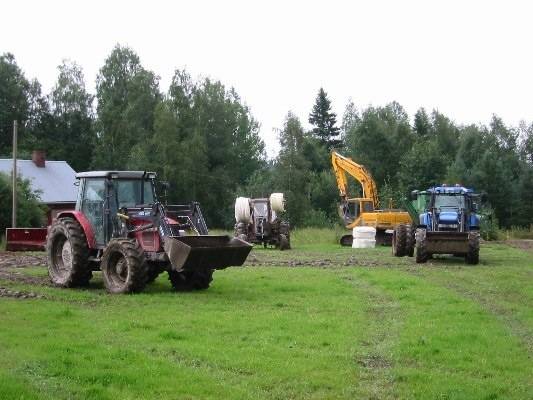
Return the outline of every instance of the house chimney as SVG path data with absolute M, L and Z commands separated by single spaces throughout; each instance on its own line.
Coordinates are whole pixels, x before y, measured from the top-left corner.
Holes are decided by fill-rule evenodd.
M 44 150 L 34 150 L 32 153 L 32 160 L 36 166 L 40 168 L 44 168 L 45 166 L 46 158 L 46 154 Z

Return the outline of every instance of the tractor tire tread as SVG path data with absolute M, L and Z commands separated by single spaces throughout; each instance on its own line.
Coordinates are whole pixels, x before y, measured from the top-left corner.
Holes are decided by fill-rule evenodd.
M 82 227 L 76 219 L 69 217 L 64 217 L 55 220 L 51 225 L 46 244 L 49 276 L 53 284 L 60 287 L 81 287 L 88 286 L 89 282 L 92 277 L 92 272 L 89 266 L 88 258 L 89 256 L 89 250 L 86 237 Z M 70 243 L 71 247 L 71 268 L 67 276 L 62 279 L 54 273 L 53 266 L 53 256 L 52 256 L 54 241 L 58 234 L 64 235 Z
M 479 233 L 471 232 L 468 236 L 468 243 L 469 251 L 465 256 L 465 260 L 467 264 L 473 265 L 477 265 L 479 262 L 480 237 Z
M 421 228 L 417 228 L 416 231 L 415 235 L 416 239 L 416 263 L 424 263 L 428 261 L 429 255 L 427 252 L 426 247 L 426 230 Z
M 280 234 L 279 237 L 279 248 L 281 251 L 290 249 L 290 239 L 287 235 L 283 234 Z
M 145 266 L 146 270 L 146 283 L 149 284 L 153 283 L 157 278 L 161 272 L 162 272 L 160 267 L 155 263 L 147 261 Z
M 139 243 L 134 239 L 119 238 L 121 239 L 111 239 L 104 251 L 102 256 L 101 267 L 104 283 L 109 293 L 134 293 L 141 292 L 144 288 L 147 282 L 147 269 L 143 251 Z M 121 286 L 114 285 L 112 281 L 108 276 L 109 273 L 108 268 L 109 258 L 116 252 L 121 253 L 127 263 L 128 271 L 128 275 L 125 283 Z

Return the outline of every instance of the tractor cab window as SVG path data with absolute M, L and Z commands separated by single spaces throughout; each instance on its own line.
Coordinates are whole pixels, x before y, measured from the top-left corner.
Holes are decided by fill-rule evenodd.
M 465 208 L 465 200 L 464 196 L 460 195 L 445 195 L 442 194 L 435 196 L 434 208 Z
M 138 179 L 133 180 L 121 179 L 116 179 L 115 184 L 118 201 L 118 208 L 126 207 L 127 208 L 144 205 L 154 204 L 154 199 L 151 182 L 149 181 Z

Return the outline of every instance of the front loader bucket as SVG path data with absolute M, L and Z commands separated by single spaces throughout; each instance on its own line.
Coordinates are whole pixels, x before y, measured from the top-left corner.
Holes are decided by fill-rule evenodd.
M 469 242 L 468 233 L 464 232 L 454 232 L 439 231 L 435 232 L 426 232 L 426 252 L 433 254 L 466 254 L 469 250 Z
M 223 269 L 230 266 L 242 266 L 252 248 L 252 245 L 238 238 L 231 238 L 227 235 L 219 236 L 213 236 L 201 235 L 199 236 L 190 236 L 170 237 L 165 239 L 164 249 L 172 265 L 172 269 L 178 271 L 200 269 Z

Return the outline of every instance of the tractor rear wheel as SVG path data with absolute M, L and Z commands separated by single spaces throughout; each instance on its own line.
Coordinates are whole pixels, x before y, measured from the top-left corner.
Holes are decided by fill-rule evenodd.
M 169 280 L 171 281 L 172 285 L 176 291 L 186 291 L 201 290 L 209 288 L 212 278 L 213 270 L 207 269 L 208 270 L 185 271 L 180 272 L 174 271 L 169 271 Z
M 279 237 L 279 247 L 281 251 L 290 249 L 290 243 L 289 239 L 286 235 L 282 234 L 280 234 Z
M 467 264 L 475 265 L 479 263 L 479 250 L 480 244 L 479 242 L 480 236 L 478 232 L 472 232 L 468 234 L 469 248 L 468 252 L 465 256 L 465 260 Z
M 89 251 L 86 237 L 82 227 L 76 219 L 66 217 L 55 220 L 51 226 L 48 234 L 47 243 L 48 272 L 52 283 L 58 286 L 65 287 L 87 286 L 92 276 L 92 272 L 88 264 Z
M 147 282 L 147 269 L 143 252 L 138 242 L 133 239 L 111 239 L 104 251 L 102 256 L 101 267 L 104 283 L 108 292 L 116 294 L 121 293 L 126 293 L 139 292 L 143 290 Z
M 392 239 L 392 254 L 397 257 L 402 257 L 406 255 L 406 226 L 402 224 L 398 224 L 395 228 L 393 232 Z
M 427 252 L 426 241 L 426 230 L 422 228 L 418 228 L 415 233 L 416 247 L 416 263 L 424 263 L 428 260 L 429 256 Z

